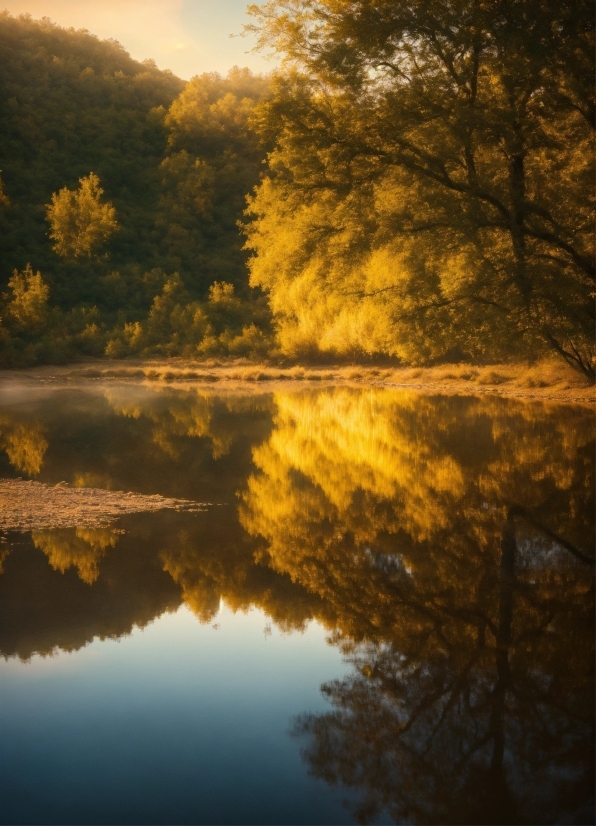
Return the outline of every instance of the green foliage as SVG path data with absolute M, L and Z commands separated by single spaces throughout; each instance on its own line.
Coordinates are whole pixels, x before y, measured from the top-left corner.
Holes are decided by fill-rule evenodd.
M 79 189 L 74 191 L 64 188 L 53 194 L 51 203 L 47 209 L 47 217 L 51 227 L 50 236 L 54 242 L 54 251 L 59 255 L 66 258 L 90 258 L 109 238 L 118 228 L 115 210 L 112 204 L 105 204 L 100 201 L 103 191 L 98 177 L 92 173 L 81 179 Z
M 224 78 L 215 73 L 204 74 L 193 78 L 170 107 L 165 120 L 168 131 L 168 152 L 160 167 L 163 187 L 157 219 L 161 244 L 170 257 L 171 266 L 179 270 L 188 286 L 203 298 L 213 281 L 225 279 L 239 287 L 246 287 L 246 267 L 247 253 L 242 250 L 243 243 L 237 226 L 245 208 L 245 197 L 257 185 L 265 155 L 265 148 L 250 127 L 250 120 L 256 104 L 269 94 L 269 83 L 267 79 L 236 67 Z
M 247 257 L 237 223 L 243 218 L 246 194 L 257 184 L 265 151 L 247 123 L 256 102 L 267 94 L 268 80 L 234 68 L 225 79 L 216 74 L 198 76 L 187 84 L 149 61 L 135 62 L 116 41 L 102 41 L 84 31 L 64 30 L 53 23 L 0 13 L 0 193 L 0 290 L 10 288 L 0 303 L 0 364 L 9 365 L 62 361 L 81 355 L 157 354 L 263 352 L 270 335 L 267 306 L 248 286 Z M 232 283 L 237 291 L 225 310 L 208 302 L 209 289 L 216 280 Z M 36 306 L 34 296 L 44 297 L 44 324 L 18 321 L 28 307 Z M 29 267 L 16 278 L 28 260 L 44 274 L 35 276 Z
M 118 43 L 102 41 L 86 32 L 77 32 L 26 17 L 14 18 L 2 12 L 0 18 L 0 166 L 10 206 L 0 212 L 0 287 L 5 286 L 13 268 L 21 269 L 28 260 L 41 270 L 52 289 L 52 302 L 65 309 L 100 298 L 90 285 L 102 273 L 94 261 L 65 265 L 53 251 L 44 213 L 53 193 L 65 188 L 75 188 L 79 180 L 93 170 L 102 182 L 107 200 L 113 203 L 122 227 L 107 247 L 113 269 L 137 264 L 147 271 L 158 264 L 151 238 L 160 186 L 158 170 L 168 140 L 163 114 L 185 84 L 170 73 L 159 71 L 154 64 L 134 62 Z

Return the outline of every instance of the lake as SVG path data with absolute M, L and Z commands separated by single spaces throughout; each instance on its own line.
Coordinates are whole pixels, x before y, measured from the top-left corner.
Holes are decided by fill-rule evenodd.
M 590 408 L 525 399 L 428 395 L 391 388 L 324 387 L 237 393 L 178 386 L 130 384 L 34 385 L 5 382 L 0 389 L 0 477 L 172 497 L 206 503 L 200 513 L 171 510 L 129 514 L 106 526 L 6 532 L 0 538 L 0 819 L 3 824 L 89 824 L 594 823 L 594 417 Z

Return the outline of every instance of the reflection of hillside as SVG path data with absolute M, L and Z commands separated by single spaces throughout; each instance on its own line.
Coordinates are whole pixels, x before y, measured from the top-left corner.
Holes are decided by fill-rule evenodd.
M 107 546 L 99 565 L 99 574 L 90 587 L 80 576 L 76 568 L 70 567 L 63 573 L 51 567 L 46 556 L 24 537 L 4 562 L 4 572 L 0 579 L 0 651 L 3 656 L 18 656 L 25 659 L 35 653 L 48 654 L 56 648 L 73 651 L 87 644 L 95 637 L 116 638 L 131 632 L 134 626 L 143 627 L 165 611 L 175 610 L 180 604 L 180 590 L 164 572 L 156 554 L 142 542 L 142 536 L 134 529 L 118 538 L 116 547 Z M 47 546 L 56 548 L 61 553 L 73 546 L 67 541 L 52 543 Z M 49 540 L 50 531 L 43 538 Z
M 25 659 L 35 652 L 47 654 L 57 647 L 67 651 L 77 649 L 95 637 L 117 637 L 184 603 L 203 622 L 211 622 L 218 613 L 221 599 L 233 610 L 247 610 L 257 604 L 285 630 L 299 629 L 315 615 L 325 615 L 322 601 L 267 566 L 254 563 L 256 544 L 241 528 L 235 516 L 235 507 L 220 507 L 209 513 L 185 514 L 166 512 L 128 516 L 121 521 L 125 532 L 117 535 L 108 531 L 58 530 L 33 533 L 34 544 L 17 545 L 6 559 L 4 575 L 0 577 L 0 652 L 5 656 L 16 654 Z
M 137 394 L 131 401 L 129 388 L 107 388 L 104 394 L 114 412 L 119 415 L 138 420 L 144 418 L 152 423 L 151 441 L 173 460 L 180 460 L 184 439 L 209 439 L 213 459 L 218 459 L 228 454 L 233 442 L 243 430 L 243 425 L 257 414 L 270 411 L 270 402 L 267 398 L 241 397 L 217 398 L 211 393 L 205 393 L 193 388 L 183 391 L 162 388 L 150 394 Z
M 235 494 L 248 476 L 252 446 L 262 441 L 269 431 L 271 402 L 268 397 L 219 399 L 191 391 L 183 392 L 165 388 L 157 391 L 131 387 L 110 389 L 100 395 L 63 392 L 54 394 L 35 412 L 27 405 L 10 411 L 13 431 L 19 421 L 39 416 L 52 448 L 51 461 L 44 466 L 44 479 L 51 483 L 65 479 L 76 485 L 161 493 L 229 503 L 214 510 L 207 520 L 176 514 L 158 514 L 149 522 L 143 517 L 125 519 L 127 534 L 119 538 L 110 532 L 73 530 L 36 532 L 33 541 L 59 575 L 38 578 L 36 604 L 25 622 L 13 599 L 6 602 L 6 621 L 13 634 L 13 642 L 1 652 L 27 656 L 33 651 L 47 652 L 57 645 L 70 651 L 97 635 L 121 634 L 154 618 L 144 609 L 135 617 L 133 597 L 122 621 L 117 619 L 122 609 L 107 597 L 105 608 L 93 614 L 99 592 L 121 587 L 119 561 L 123 549 L 135 546 L 161 570 L 164 595 L 154 594 L 150 600 L 157 606 L 170 603 L 168 594 L 175 593 L 179 605 L 181 587 L 187 604 L 203 619 L 218 609 L 221 595 L 237 608 L 247 608 L 259 600 L 268 605 L 279 621 L 295 628 L 312 614 L 301 604 L 298 587 L 292 587 L 289 579 L 253 563 L 254 541 L 238 526 Z M 11 593 L 13 577 L 18 576 L 22 551 L 17 547 L 0 585 Z M 83 582 L 91 600 L 78 610 Z M 146 584 L 140 578 L 135 587 L 142 594 Z M 67 606 L 72 605 L 70 633 Z M 21 644 L 22 635 L 17 626 L 28 629 Z M 164 442 L 172 449 L 163 451 Z M 143 526 L 152 524 L 150 533 Z
M 251 455 L 251 448 L 265 439 L 270 429 L 272 403 L 271 396 L 245 397 L 218 397 L 191 387 L 186 390 L 163 387 L 115 386 L 91 391 L 65 390 L 16 403 L 2 411 L 0 426 L 0 475 L 26 471 L 51 485 L 66 480 L 70 485 L 134 491 L 204 501 L 234 501 L 234 492 L 244 484 Z
M 362 792 L 358 818 L 366 823 L 381 808 L 397 819 L 418 822 L 485 822 L 487 806 L 496 822 L 546 822 L 549 813 L 576 821 L 592 787 L 591 758 L 593 627 L 593 566 L 581 561 L 593 540 L 593 438 L 591 417 L 568 410 L 562 415 L 543 407 L 496 400 L 428 399 L 385 390 L 360 394 L 331 391 L 312 396 L 278 396 L 275 428 L 269 441 L 253 452 L 258 472 L 249 479 L 240 519 L 251 534 L 266 538 L 269 565 L 323 601 L 337 640 L 354 665 L 353 676 L 323 688 L 335 707 L 331 714 L 301 719 L 296 729 L 308 738 L 307 759 L 316 775 Z
M 185 529 L 172 532 L 165 540 L 160 555 L 164 568 L 181 587 L 182 599 L 201 622 L 211 622 L 218 613 L 221 600 L 234 611 L 245 611 L 256 605 L 261 608 L 284 630 L 301 629 L 316 614 L 324 614 L 324 606 L 320 598 L 305 591 L 300 585 L 292 583 L 289 577 L 272 570 L 269 566 L 255 563 L 258 543 L 243 531 L 235 515 L 235 508 L 219 508 L 199 526 L 188 523 Z

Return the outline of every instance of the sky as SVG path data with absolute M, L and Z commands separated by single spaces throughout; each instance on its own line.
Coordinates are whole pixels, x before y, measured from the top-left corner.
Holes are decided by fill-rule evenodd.
M 84 28 L 103 39 L 110 38 L 117 39 L 136 60 L 152 58 L 161 69 L 170 69 L 184 80 L 206 71 L 217 71 L 224 74 L 234 65 L 247 66 L 257 72 L 270 71 L 274 65 L 259 55 L 249 53 L 255 42 L 253 37 L 229 37 L 241 33 L 243 24 L 250 21 L 245 12 L 250 0 L 0 0 L 0 10 L 5 9 L 14 15 L 29 13 L 34 18 L 48 17 L 54 22 L 65 27 Z

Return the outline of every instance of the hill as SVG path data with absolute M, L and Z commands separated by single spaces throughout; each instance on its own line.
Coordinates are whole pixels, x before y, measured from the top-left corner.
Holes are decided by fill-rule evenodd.
M 80 353 L 123 355 L 129 352 L 181 353 L 208 338 L 211 352 L 222 351 L 216 341 L 224 330 L 266 320 L 264 305 L 240 307 L 250 294 L 243 241 L 237 226 L 245 208 L 245 196 L 258 182 L 265 151 L 247 124 L 252 106 L 268 92 L 268 80 L 234 68 L 226 78 L 207 73 L 186 83 L 168 71 L 160 71 L 153 61 L 135 62 L 117 41 L 103 41 L 88 32 L 61 28 L 50 21 L 0 14 L 0 291 L 11 288 L 0 303 L 0 362 L 5 365 L 64 360 Z M 116 229 L 93 254 L 71 256 L 52 241 L 47 208 L 57 193 L 64 193 L 67 202 L 90 175 L 96 176 L 102 202 L 110 205 Z M 195 301 L 190 317 L 195 318 L 201 301 L 213 310 L 190 334 L 178 335 L 183 313 Z M 29 263 L 32 275 L 39 270 L 45 291 L 35 298 L 35 284 L 26 272 Z M 215 281 L 228 284 L 211 304 L 208 299 Z M 148 332 L 129 326 L 146 322 L 153 308 L 153 328 Z M 36 301 L 43 310 L 30 314 Z M 22 273 L 18 286 L 11 274 Z

